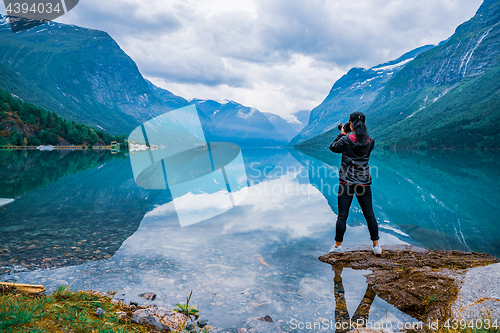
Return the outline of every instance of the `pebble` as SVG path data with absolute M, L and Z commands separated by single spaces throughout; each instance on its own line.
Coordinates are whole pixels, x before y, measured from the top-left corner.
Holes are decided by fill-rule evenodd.
M 105 312 L 102 308 L 98 308 L 95 312 L 95 315 L 99 317 L 105 313 Z
M 117 314 L 119 319 L 123 319 L 122 320 L 127 318 L 127 314 L 124 312 L 118 312 Z
M 150 301 L 154 301 L 155 300 L 157 295 L 156 294 L 151 292 L 149 292 L 145 293 L 139 294 L 139 296 L 144 298 Z

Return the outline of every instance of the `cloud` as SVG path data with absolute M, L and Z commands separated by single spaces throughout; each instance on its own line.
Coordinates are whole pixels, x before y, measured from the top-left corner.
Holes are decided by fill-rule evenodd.
M 143 75 L 165 88 L 186 98 L 228 98 L 263 111 L 287 115 L 300 110 L 311 109 L 320 103 L 336 80 L 353 66 L 370 67 L 396 58 L 410 50 L 426 44 L 436 44 L 452 35 L 457 26 L 473 16 L 482 0 L 423 0 L 416 2 L 401 0 L 310 0 L 306 1 L 294 0 L 182 0 L 162 1 L 116 0 L 112 2 L 85 0 L 58 21 L 107 31 L 137 64 Z

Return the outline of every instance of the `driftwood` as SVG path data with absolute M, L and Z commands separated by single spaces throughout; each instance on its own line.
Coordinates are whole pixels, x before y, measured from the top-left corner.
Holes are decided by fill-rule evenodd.
M 46 291 L 45 287 L 41 285 L 20 284 L 16 283 L 0 282 L 0 288 L 5 287 L 10 288 L 14 288 L 18 290 L 26 293 L 35 294 L 40 293 Z

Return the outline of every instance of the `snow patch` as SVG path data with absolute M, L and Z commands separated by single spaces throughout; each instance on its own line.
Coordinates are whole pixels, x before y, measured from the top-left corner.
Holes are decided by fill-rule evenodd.
M 364 81 L 360 83 L 355 87 L 358 88 L 363 85 L 377 78 L 379 78 L 382 76 L 377 76 L 372 78 L 371 78 Z
M 400 62 L 396 64 L 375 68 L 372 68 L 372 70 L 377 71 L 386 71 L 391 70 L 396 68 L 401 67 L 405 65 L 414 59 L 415 58 L 411 58 Z

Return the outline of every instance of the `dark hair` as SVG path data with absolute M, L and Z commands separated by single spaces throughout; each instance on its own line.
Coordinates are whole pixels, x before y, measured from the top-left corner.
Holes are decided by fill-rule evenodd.
M 365 122 L 365 115 L 361 112 L 358 111 L 351 113 L 349 119 L 352 124 L 353 130 L 356 137 L 356 142 L 361 144 L 366 145 L 369 143 L 370 139 Z

